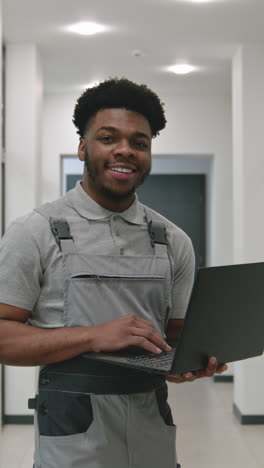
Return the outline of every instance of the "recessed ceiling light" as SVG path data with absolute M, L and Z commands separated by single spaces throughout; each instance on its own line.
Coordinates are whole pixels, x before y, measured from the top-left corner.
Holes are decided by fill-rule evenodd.
M 175 0 L 184 3 L 202 4 L 206 4 L 221 3 L 227 2 L 229 0 Z
M 188 0 L 189 2 L 194 3 L 211 3 L 216 0 Z
M 197 68 L 193 66 L 188 64 L 182 63 L 183 64 L 178 64 L 168 67 L 168 71 L 170 71 L 176 74 L 187 74 L 192 72 L 196 70 Z
M 91 35 L 99 33 L 105 31 L 106 27 L 97 23 L 91 22 L 80 22 L 72 25 L 68 27 L 68 31 L 82 35 Z

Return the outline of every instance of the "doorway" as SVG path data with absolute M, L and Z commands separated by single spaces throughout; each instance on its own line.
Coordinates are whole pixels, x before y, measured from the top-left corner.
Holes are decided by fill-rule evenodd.
M 194 247 L 196 262 L 196 266 L 199 267 L 206 265 L 206 198 L 205 194 L 206 190 L 206 176 L 203 174 L 154 174 L 149 176 L 142 186 L 137 189 L 137 193 L 140 201 L 144 204 L 155 210 L 186 232 L 191 239 Z

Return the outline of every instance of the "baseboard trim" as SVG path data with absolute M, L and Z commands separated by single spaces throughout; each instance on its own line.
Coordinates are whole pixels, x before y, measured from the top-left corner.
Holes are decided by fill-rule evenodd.
M 29 415 L 3 415 L 3 424 L 9 424 L 28 425 L 33 424 L 34 420 L 33 416 Z
M 224 383 L 229 382 L 233 383 L 234 379 L 233 375 L 215 375 L 214 378 L 214 382 L 219 382 L 219 383 L 223 382 Z
M 234 414 L 239 421 L 242 425 L 263 425 L 264 423 L 264 415 L 242 415 L 240 411 L 236 404 L 233 404 L 233 410 Z

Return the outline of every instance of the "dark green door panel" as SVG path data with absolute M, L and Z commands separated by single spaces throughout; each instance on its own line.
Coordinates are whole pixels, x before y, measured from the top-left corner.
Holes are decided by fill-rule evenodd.
M 140 201 L 150 207 L 157 211 L 185 231 L 189 236 L 193 242 L 196 258 L 196 266 L 204 266 L 206 262 L 205 255 L 205 175 L 169 175 L 150 175 L 143 185 L 138 188 L 137 193 Z

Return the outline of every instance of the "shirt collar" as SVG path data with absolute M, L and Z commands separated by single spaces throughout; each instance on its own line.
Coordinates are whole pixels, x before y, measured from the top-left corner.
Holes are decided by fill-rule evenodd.
M 139 225 L 143 224 L 145 215 L 143 206 L 138 200 L 137 194 L 135 197 L 135 199 L 131 206 L 126 210 L 122 212 L 116 212 L 110 211 L 104 208 L 92 199 L 84 190 L 81 184 L 81 181 L 78 181 L 74 189 L 70 190 L 66 195 L 66 203 L 68 202 L 80 215 L 90 220 L 97 220 L 104 219 L 110 217 L 115 214 L 117 214 L 124 219 L 130 223 Z

